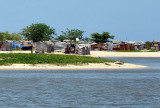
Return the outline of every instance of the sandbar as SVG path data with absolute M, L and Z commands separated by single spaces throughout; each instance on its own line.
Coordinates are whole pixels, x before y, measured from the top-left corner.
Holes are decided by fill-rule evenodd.
M 146 66 L 131 64 L 127 63 L 121 64 L 112 63 L 108 62 L 107 65 L 104 63 L 92 63 L 80 65 L 72 65 L 60 66 L 49 64 L 38 64 L 34 65 L 28 64 L 15 64 L 3 66 L 4 65 L 0 66 L 0 70 L 85 70 L 89 69 L 93 70 L 97 69 L 134 69 L 147 68 L 151 68 L 147 66 Z M 87 56 L 96 57 L 160 57 L 160 52 L 117 52 L 99 51 L 91 51 L 91 55 L 87 55 Z M 0 53 L 32 53 L 29 51 L 0 51 Z M 57 52 L 55 52 L 53 53 L 50 54 L 63 54 L 65 53 Z
M 98 69 L 96 70 L 101 69 L 137 69 L 144 68 L 148 68 L 150 67 L 138 65 L 126 63 L 122 64 L 110 63 L 105 64 L 103 63 L 88 63 L 90 64 L 76 65 L 72 65 L 60 66 L 49 64 L 38 64 L 34 65 L 28 64 L 13 64 L 4 66 L 0 66 L 0 70 L 93 70 Z

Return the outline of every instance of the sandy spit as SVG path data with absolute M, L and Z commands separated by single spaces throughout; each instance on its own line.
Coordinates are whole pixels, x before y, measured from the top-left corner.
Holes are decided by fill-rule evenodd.
M 27 64 L 13 64 L 9 66 L 0 66 L 0 70 L 78 70 L 95 69 L 134 69 L 145 68 L 149 68 L 148 66 L 144 66 L 138 65 L 133 64 L 125 63 L 122 65 L 114 63 L 106 63 L 109 65 L 107 65 L 103 63 L 90 63 L 87 65 L 80 65 L 82 66 L 75 65 L 59 66 L 48 64 L 39 64 L 35 65 Z M 160 52 L 116 52 L 100 51 L 91 51 L 91 55 L 87 55 L 89 56 L 94 57 L 160 57 Z M 29 51 L 0 51 L 0 53 L 32 53 Z M 63 54 L 65 53 L 61 53 L 55 52 L 51 54 Z
M 83 70 L 90 69 L 88 70 L 92 69 L 90 70 L 94 69 L 92 70 L 99 69 L 131 69 L 146 68 L 150 68 L 146 66 L 143 66 L 131 64 L 126 63 L 122 64 L 111 63 L 107 63 L 107 65 L 103 63 L 90 63 L 87 65 L 88 64 L 83 65 L 85 64 L 81 65 L 71 65 L 63 66 L 59 66 L 48 64 L 39 64 L 35 65 L 27 64 L 14 64 L 7 66 L 0 66 L 0 70 Z

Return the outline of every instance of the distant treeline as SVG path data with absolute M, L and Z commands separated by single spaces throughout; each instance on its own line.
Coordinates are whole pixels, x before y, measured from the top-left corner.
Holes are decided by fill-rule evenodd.
M 21 33 L 11 33 L 11 34 L 7 31 L 5 32 L 0 32 L 0 41 L 11 40 L 17 40 L 17 41 L 22 39 L 21 35 L 19 34 Z
M 112 34 L 111 36 L 109 32 L 104 32 L 101 34 L 97 33 L 93 33 L 91 34 L 91 38 L 85 37 L 83 37 L 84 31 L 77 29 L 68 29 L 68 27 L 66 31 L 61 31 L 61 35 L 58 36 L 54 28 L 47 25 L 43 23 L 37 23 L 35 24 L 31 24 L 31 25 L 24 28 L 22 30 L 20 33 L 9 33 L 8 31 L 4 32 L 0 32 L 0 41 L 11 40 L 23 40 L 21 39 L 28 40 L 32 40 L 33 42 L 46 41 L 52 40 L 54 38 L 56 40 L 62 41 L 68 39 L 66 40 L 70 40 L 70 42 L 73 42 L 81 40 L 85 41 L 89 41 L 90 40 L 94 41 L 98 43 L 103 43 L 109 41 L 109 39 L 114 39 L 114 37 Z M 54 37 L 55 36 L 57 37 Z

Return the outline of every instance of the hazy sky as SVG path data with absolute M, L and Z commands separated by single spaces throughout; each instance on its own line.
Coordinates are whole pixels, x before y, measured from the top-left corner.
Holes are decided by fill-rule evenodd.
M 141 41 L 145 41 L 160 40 L 160 0 L 1 0 L 0 5 L 0 31 L 3 32 L 7 30 L 10 32 L 20 32 L 22 28 L 26 27 L 33 23 L 44 23 L 51 26 L 55 28 L 58 35 L 60 35 L 62 30 L 64 32 L 66 28 L 73 29 L 79 29 L 87 32 L 83 35 L 86 37 L 90 37 L 90 34 L 95 32 L 102 33 L 103 31 L 108 32 L 115 36 L 115 40 L 124 40 Z

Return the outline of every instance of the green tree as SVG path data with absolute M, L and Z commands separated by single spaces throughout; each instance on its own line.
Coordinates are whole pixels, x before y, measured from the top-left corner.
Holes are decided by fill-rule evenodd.
M 3 32 L 0 32 L 0 41 L 3 41 L 4 37 L 3 39 Z
M 82 31 L 78 29 L 73 29 L 69 30 L 67 27 L 67 29 L 64 33 L 64 31 L 62 31 L 62 35 L 71 41 L 74 40 L 72 41 L 76 41 L 76 38 L 79 38 L 81 40 L 83 36 L 83 33 L 86 31 Z
M 108 41 L 110 40 L 108 39 L 114 39 L 114 36 L 112 34 L 111 36 L 109 32 L 103 32 L 102 34 L 96 33 L 91 34 L 91 37 L 94 42 L 99 43 L 104 43 Z
M 3 38 L 4 42 L 6 40 L 12 40 L 11 36 L 8 31 L 7 31 L 3 33 Z
M 110 39 L 114 39 L 114 37 L 112 34 L 111 36 L 109 32 L 103 32 L 102 34 L 96 33 L 91 34 L 91 38 L 93 38 L 91 40 L 99 44 L 99 50 L 103 49 L 102 48 L 103 43 L 110 41 L 108 40 Z
M 147 49 L 150 50 L 152 46 L 152 42 L 147 41 L 145 44 Z
M 57 40 L 58 40 L 62 42 L 66 39 L 66 37 L 62 35 L 61 35 L 56 38 L 54 39 Z
M 0 32 L 0 41 L 11 40 L 21 40 L 22 39 L 20 34 L 18 33 L 14 33 L 10 34 L 7 30 L 6 32 Z
M 21 35 L 19 34 L 21 33 L 14 33 L 10 34 L 10 35 L 12 39 L 12 40 L 16 40 L 17 41 L 22 39 Z
M 24 37 L 26 40 L 33 40 L 33 42 L 45 41 L 49 41 L 49 40 L 53 39 L 53 35 L 55 35 L 55 29 L 50 27 L 50 26 L 47 25 L 42 23 L 38 23 L 36 24 L 30 24 L 32 25 L 25 27 L 27 28 L 23 28 L 22 33 L 21 33 Z

